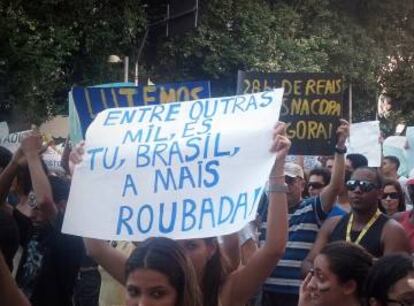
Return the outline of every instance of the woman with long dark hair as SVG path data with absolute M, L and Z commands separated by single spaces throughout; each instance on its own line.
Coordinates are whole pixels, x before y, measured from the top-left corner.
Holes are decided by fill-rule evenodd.
M 142 243 L 135 249 L 126 262 L 125 269 L 126 302 L 127 306 L 140 305 L 181 306 L 201 306 L 201 297 L 194 268 L 191 262 L 184 253 L 184 249 L 176 242 L 170 239 L 158 237 L 148 239 Z

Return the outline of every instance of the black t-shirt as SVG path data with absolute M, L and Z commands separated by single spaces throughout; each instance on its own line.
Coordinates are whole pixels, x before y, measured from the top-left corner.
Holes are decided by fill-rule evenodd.
M 372 225 L 361 240 L 359 244 L 363 247 L 372 255 L 377 258 L 383 256 L 383 246 L 381 240 L 382 231 L 385 225 L 389 219 L 386 215 L 382 214 L 379 217 Z M 329 242 L 341 240 L 346 240 L 346 228 L 350 217 L 350 213 L 341 218 L 336 226 L 330 236 Z M 361 232 L 351 231 L 350 235 L 353 242 L 356 240 L 360 233 Z
M 82 239 L 79 237 L 63 234 L 60 231 L 63 220 L 63 216 L 59 215 L 54 225 L 47 225 L 40 227 L 33 226 L 31 220 L 14 208 L 13 214 L 17 223 L 19 228 L 23 252 L 16 276 L 16 282 L 30 300 L 33 306 L 71 306 L 72 295 L 80 265 L 82 255 L 85 251 Z

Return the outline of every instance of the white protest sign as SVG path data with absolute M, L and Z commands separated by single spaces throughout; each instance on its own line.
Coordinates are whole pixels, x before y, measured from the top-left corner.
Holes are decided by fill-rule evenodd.
M 56 146 L 51 147 L 50 145 L 42 155 L 42 158 L 46 165 L 48 169 L 52 171 L 57 172 L 63 171 L 63 169 L 61 166 L 61 161 L 62 157 L 61 153 L 63 150 L 62 144 L 61 145 Z
M 0 122 L 0 139 L 2 139 L 9 134 L 9 130 L 7 122 Z
M 5 147 L 9 150 L 14 153 L 16 151 L 17 151 L 20 146 L 20 145 L 25 133 L 30 132 L 28 131 L 23 131 L 19 132 L 11 133 L 1 138 L 0 143 L 1 146 Z
M 410 172 L 414 167 L 414 127 L 410 126 L 411 127 L 407 127 L 406 134 L 406 138 L 408 147 L 406 151 L 407 163 L 407 172 Z
M 400 166 L 398 170 L 398 174 L 401 176 L 407 176 L 408 174 L 407 159 L 405 147 L 406 147 L 406 137 L 402 136 L 390 136 L 385 139 L 383 145 L 383 155 L 386 156 L 390 155 L 394 156 L 398 158 L 400 162 Z
M 348 143 L 348 153 L 358 153 L 364 155 L 368 160 L 368 166 L 373 167 L 379 167 L 381 164 L 381 144 L 379 143 L 380 133 L 379 121 L 369 121 L 367 122 L 353 123 L 350 127 L 350 137 Z
M 284 90 L 278 90 L 249 95 L 199 100 L 188 102 L 129 108 L 107 109 L 100 113 L 87 130 L 85 152 L 82 163 L 77 166 L 74 174 L 62 231 L 71 234 L 104 239 L 141 241 L 152 236 L 164 236 L 176 239 L 201 238 L 228 234 L 239 230 L 255 217 L 258 203 L 275 158 L 270 152 L 272 127 L 278 119 Z

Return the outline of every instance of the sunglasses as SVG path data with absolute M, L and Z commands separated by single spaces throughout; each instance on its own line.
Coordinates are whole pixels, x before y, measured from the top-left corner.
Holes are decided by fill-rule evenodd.
M 346 182 L 346 186 L 347 190 L 352 191 L 354 191 L 358 186 L 361 192 L 369 192 L 377 188 L 377 185 L 373 183 L 368 181 L 353 180 L 349 180 Z
M 383 193 L 382 198 L 383 199 L 387 199 L 389 197 L 391 199 L 399 199 L 399 194 L 396 192 L 393 192 L 389 193 Z
M 320 189 L 324 187 L 325 185 L 323 183 L 317 182 L 309 182 L 307 185 L 308 188 L 312 187 L 314 189 Z
M 285 178 L 285 183 L 288 185 L 292 185 L 296 180 L 296 178 L 295 177 L 291 177 L 286 175 Z

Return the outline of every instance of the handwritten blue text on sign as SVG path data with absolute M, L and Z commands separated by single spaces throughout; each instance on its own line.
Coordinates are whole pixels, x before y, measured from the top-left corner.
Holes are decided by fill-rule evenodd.
M 82 162 L 76 169 L 72 182 L 71 191 L 62 231 L 76 235 L 115 240 L 141 240 L 153 236 L 165 236 L 177 239 L 199 238 L 227 234 L 240 230 L 245 224 L 255 218 L 257 207 L 264 185 L 274 161 L 274 156 L 269 152 L 272 128 L 279 115 L 282 102 L 283 89 L 272 92 L 192 101 L 187 103 L 174 103 L 140 107 L 108 109 L 98 114 L 86 133 L 85 155 Z

